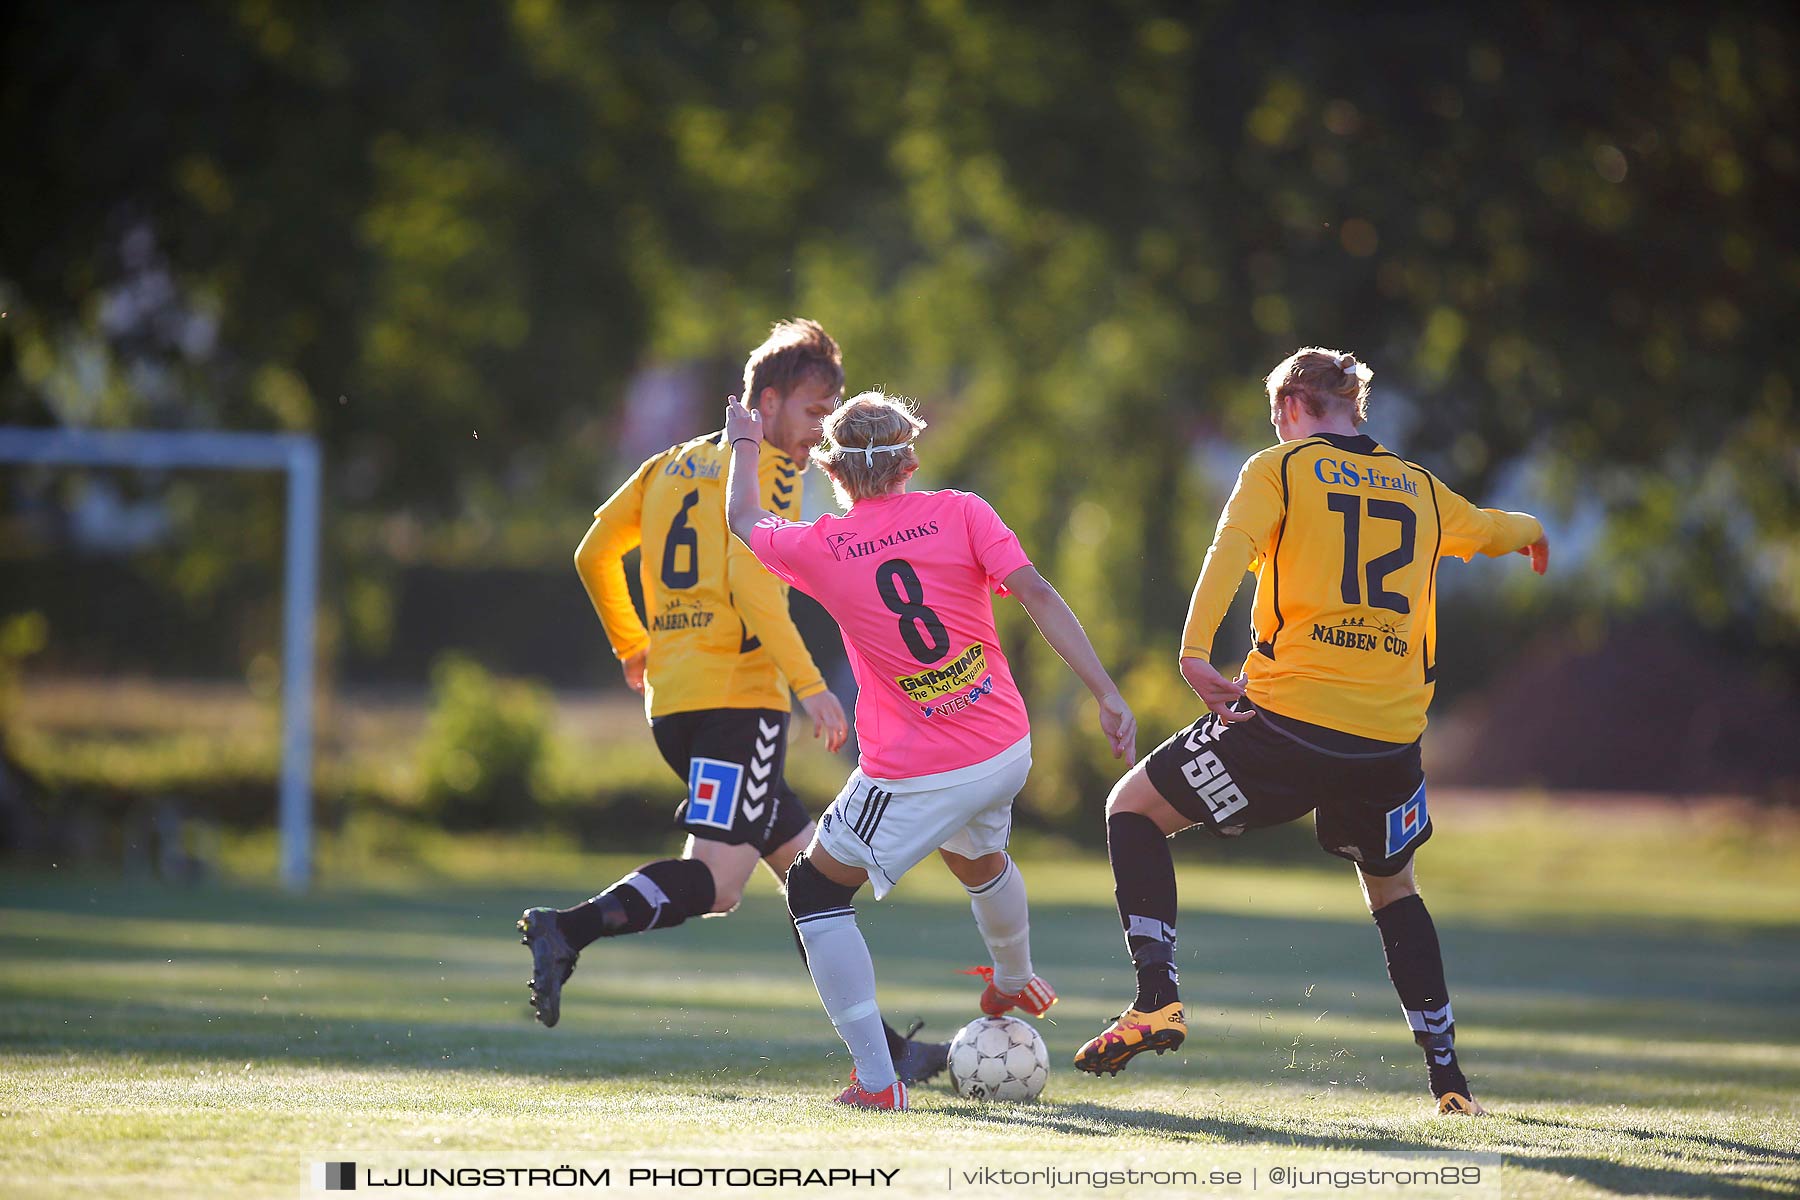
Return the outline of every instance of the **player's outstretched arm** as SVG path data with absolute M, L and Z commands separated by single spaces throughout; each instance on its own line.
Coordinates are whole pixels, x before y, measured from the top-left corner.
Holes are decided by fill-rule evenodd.
M 1100 722 L 1115 758 L 1135 762 L 1136 719 L 1098 658 L 1080 622 L 1056 589 L 1032 566 L 1024 566 L 1008 574 L 1004 582 L 1007 590 L 1021 602 L 1044 637 L 1090 690 L 1099 705 Z
M 726 403 L 725 434 L 731 451 L 727 490 L 727 518 L 730 529 L 745 545 L 749 543 L 751 531 L 758 522 L 772 515 L 760 506 L 758 492 L 758 469 L 763 432 L 760 414 L 749 409 L 734 396 L 729 396 Z
M 1476 553 L 1495 557 L 1515 552 L 1528 556 L 1537 575 L 1546 574 L 1549 562 L 1548 540 L 1541 522 L 1529 513 L 1480 508 L 1432 476 L 1431 481 L 1440 515 L 1440 556 L 1469 559 Z

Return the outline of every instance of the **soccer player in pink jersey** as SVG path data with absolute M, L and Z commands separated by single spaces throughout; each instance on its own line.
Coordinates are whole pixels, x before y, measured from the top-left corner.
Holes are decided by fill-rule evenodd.
M 991 595 L 1013 595 L 1098 701 L 1100 724 L 1115 757 L 1135 761 L 1135 720 L 1068 605 L 1032 565 L 1014 534 L 982 498 L 962 491 L 907 492 L 918 463 L 912 442 L 925 427 L 904 402 L 866 391 L 837 410 L 825 422 L 825 445 L 811 451 L 848 512 L 801 524 L 770 514 L 758 505 L 756 471 L 762 433 L 759 415 L 731 398 L 724 432 L 732 447 L 727 522 L 771 573 L 815 597 L 838 622 L 859 690 L 855 721 L 861 761 L 788 874 L 788 899 L 822 1003 L 855 1062 L 840 1104 L 904 1110 L 908 1095 L 894 1070 L 878 1009 L 873 965 L 851 901 L 866 880 L 880 900 L 908 870 L 936 850 L 970 894 L 975 920 L 994 962 L 979 1006 L 996 1017 L 1015 1008 L 1040 1016 L 1055 1002 L 1055 991 L 1032 970 L 1026 886 L 1006 852 L 1012 804 L 1030 769 L 1030 720 L 996 636 Z

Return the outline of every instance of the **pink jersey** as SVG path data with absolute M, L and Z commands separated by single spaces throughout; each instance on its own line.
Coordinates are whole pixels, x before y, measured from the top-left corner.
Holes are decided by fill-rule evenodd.
M 855 719 L 863 774 L 878 779 L 905 779 L 959 769 L 992 758 L 1030 734 L 1028 714 L 997 641 L 991 594 L 1005 594 L 1004 578 L 1030 563 L 1018 540 L 985 500 L 971 493 L 947 490 L 900 494 L 858 501 L 844 517 L 826 515 L 809 524 L 768 517 L 754 528 L 749 546 L 770 572 L 816 598 L 838 623 L 859 689 Z

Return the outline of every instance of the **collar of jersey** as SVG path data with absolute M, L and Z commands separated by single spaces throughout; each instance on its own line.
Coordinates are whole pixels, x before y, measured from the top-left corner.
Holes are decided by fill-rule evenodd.
M 1369 435 L 1344 435 L 1325 432 L 1320 432 L 1311 436 L 1325 441 L 1339 450 L 1354 453 L 1373 453 L 1379 449 L 1379 444 Z
M 762 449 L 773 452 L 779 459 L 791 462 L 797 461 L 780 448 L 765 440 L 761 444 Z M 725 442 L 725 434 L 723 428 L 710 439 L 723 448 L 729 449 Z

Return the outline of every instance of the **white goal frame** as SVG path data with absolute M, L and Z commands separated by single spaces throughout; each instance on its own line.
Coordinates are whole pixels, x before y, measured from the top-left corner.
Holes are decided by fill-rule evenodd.
M 311 881 L 313 829 L 312 794 L 315 627 L 320 524 L 320 451 L 316 438 L 300 434 L 158 431 L 110 431 L 0 427 L 0 464 L 100 467 L 154 470 L 275 470 L 286 472 L 286 506 L 282 668 L 282 754 L 279 789 L 279 823 L 281 839 L 281 881 L 291 890 L 304 891 Z

